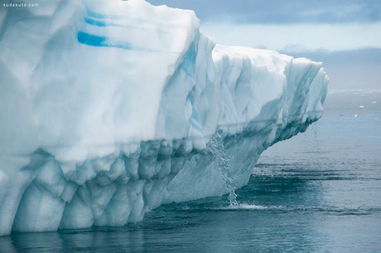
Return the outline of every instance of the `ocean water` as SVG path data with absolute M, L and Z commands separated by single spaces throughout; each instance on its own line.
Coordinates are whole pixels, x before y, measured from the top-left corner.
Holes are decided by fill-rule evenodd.
M 143 222 L 120 228 L 100 228 L 81 230 L 71 230 L 48 233 L 15 233 L 7 237 L 0 237 L 0 252 L 247 252 L 381 252 L 381 92 L 372 92 L 352 91 L 332 94 L 328 97 L 325 116 L 305 133 L 285 142 L 279 143 L 264 153 L 254 169 L 248 185 L 236 191 L 239 206 L 229 207 L 228 196 L 213 197 L 185 203 L 165 205 L 147 214 Z

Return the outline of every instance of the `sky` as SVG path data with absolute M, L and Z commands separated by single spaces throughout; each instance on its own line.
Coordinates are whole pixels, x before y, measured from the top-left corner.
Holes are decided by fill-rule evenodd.
M 358 22 L 362 23 L 377 22 L 381 21 L 381 1 L 377 0 L 282 0 L 207 0 L 150 0 L 155 4 L 166 4 L 170 6 L 195 10 L 195 11 L 202 21 L 214 21 L 218 22 L 227 20 L 238 23 L 280 24 L 301 23 L 333 23 Z
M 325 68 L 331 78 L 331 86 L 336 89 L 381 89 L 381 0 L 233 0 L 148 0 L 155 5 L 165 4 L 172 7 L 192 9 L 201 20 L 201 30 L 215 41 L 224 44 L 266 48 L 276 50 L 297 56 L 306 56 L 318 61 L 323 61 Z
M 271 48 L 277 50 L 291 49 L 296 50 L 313 50 L 317 49 L 340 50 L 345 50 L 368 47 L 381 47 L 381 0 L 375 0 L 246 0 L 150 0 L 154 5 L 165 4 L 169 6 L 194 10 L 202 22 L 202 30 L 207 34 L 220 43 Z

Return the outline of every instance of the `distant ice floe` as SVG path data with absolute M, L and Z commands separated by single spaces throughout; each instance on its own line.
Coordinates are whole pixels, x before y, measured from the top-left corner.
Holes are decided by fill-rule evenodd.
M 329 89 L 328 95 L 335 94 L 344 94 L 363 95 L 376 94 L 381 93 L 381 89 Z

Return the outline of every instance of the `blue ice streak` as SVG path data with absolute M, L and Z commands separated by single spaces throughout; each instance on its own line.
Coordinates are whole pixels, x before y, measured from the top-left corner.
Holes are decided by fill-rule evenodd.
M 126 43 L 122 44 L 118 43 L 110 43 L 107 37 L 99 35 L 90 34 L 82 31 L 78 31 L 77 36 L 77 38 L 78 42 L 86 45 L 98 47 L 112 47 L 126 49 L 131 49 L 131 48 L 130 44 Z
M 80 43 L 92 46 L 102 47 L 103 46 L 108 46 L 106 42 L 107 38 L 104 36 L 95 35 L 80 31 L 77 34 L 77 38 Z
M 98 18 L 102 19 L 107 18 L 107 16 L 93 11 L 88 9 L 87 10 L 87 15 L 94 18 Z
M 86 23 L 92 25 L 102 27 L 106 26 L 106 22 L 98 20 L 91 18 L 85 17 L 84 20 Z

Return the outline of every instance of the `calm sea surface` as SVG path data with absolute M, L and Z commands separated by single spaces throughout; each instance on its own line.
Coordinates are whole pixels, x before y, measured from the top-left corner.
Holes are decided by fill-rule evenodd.
M 240 207 L 230 209 L 227 196 L 209 198 L 191 202 L 163 206 L 146 215 L 145 220 L 140 223 L 121 228 L 107 228 L 46 233 L 18 233 L 8 237 L 0 237 L 0 252 L 347 252 L 381 252 L 381 93 L 348 92 L 330 95 L 327 102 L 327 110 L 322 120 L 315 124 L 304 133 L 288 141 L 276 145 L 263 154 L 247 186 L 237 191 Z

